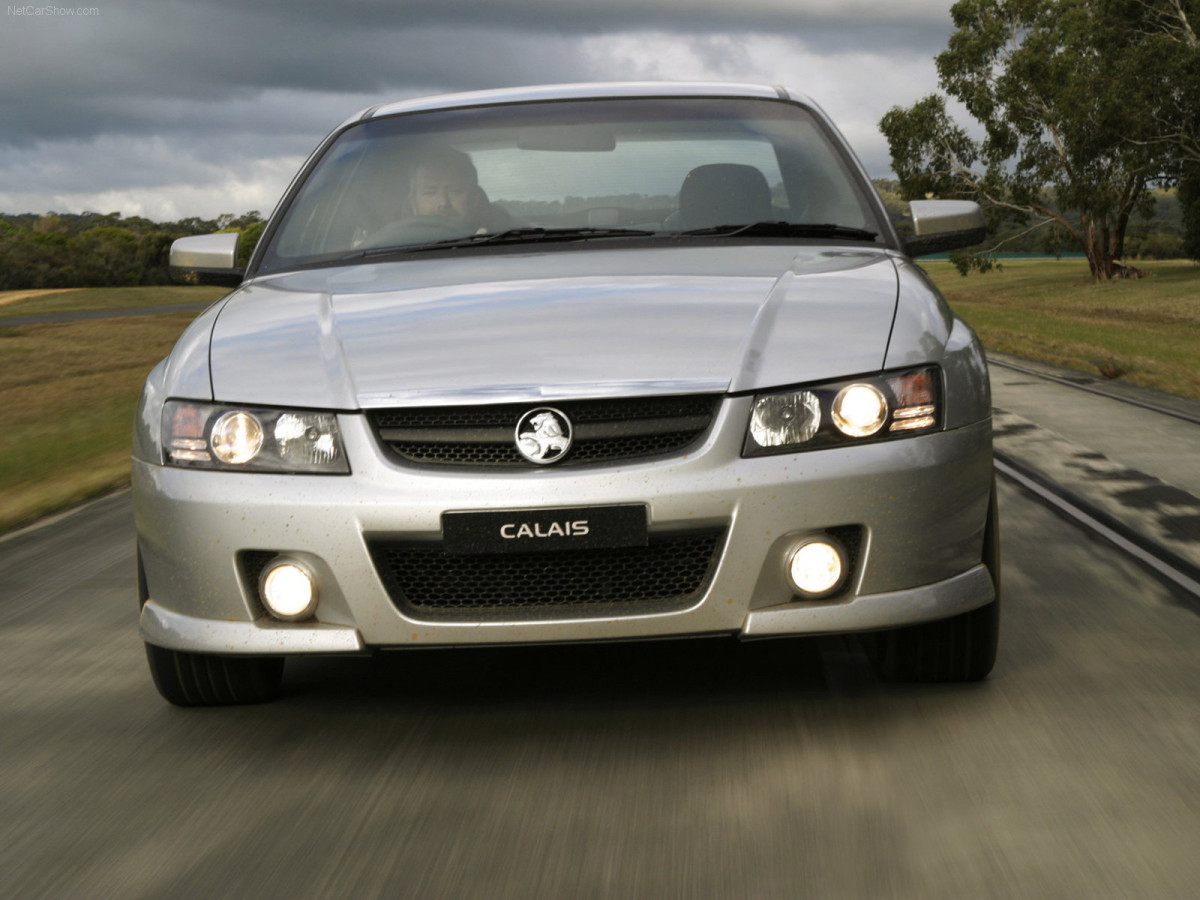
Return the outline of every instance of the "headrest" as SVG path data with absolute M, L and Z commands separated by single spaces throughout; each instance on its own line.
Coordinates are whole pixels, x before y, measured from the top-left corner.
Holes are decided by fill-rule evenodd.
M 685 230 L 731 224 L 748 224 L 771 219 L 770 191 L 764 175 L 756 167 L 740 164 L 723 163 L 700 166 L 689 172 L 681 187 L 679 202 L 681 224 Z

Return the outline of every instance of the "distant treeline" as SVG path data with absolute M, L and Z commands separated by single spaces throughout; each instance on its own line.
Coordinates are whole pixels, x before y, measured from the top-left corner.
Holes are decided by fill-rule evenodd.
M 257 210 L 240 216 L 226 215 L 210 220 L 193 217 L 174 222 L 157 223 L 141 217 L 122 217 L 119 213 L 44 214 L 0 215 L 0 290 L 149 285 L 169 283 L 169 250 L 173 240 L 184 236 L 236 230 L 243 234 L 240 248 L 243 265 L 260 234 L 264 223 Z
M 183 236 L 235 230 L 241 232 L 240 263 L 244 266 L 266 223 L 256 210 L 240 216 L 222 215 L 210 220 L 193 217 L 160 224 L 141 217 L 122 217 L 119 213 L 43 214 L 0 215 L 0 290 L 149 285 L 169 283 L 169 251 L 172 241 Z M 1155 190 L 1144 214 L 1131 223 L 1125 242 L 1128 260 L 1197 258 L 1195 235 L 1190 236 L 1176 190 Z M 1004 252 L 1054 253 L 1076 249 L 1049 226 L 1025 233 L 1019 227 L 989 236 L 987 246 L 998 246 Z M 907 204 L 900 199 L 897 183 L 879 179 L 874 182 L 900 232 L 912 233 Z M 652 198 L 665 203 L 670 198 Z

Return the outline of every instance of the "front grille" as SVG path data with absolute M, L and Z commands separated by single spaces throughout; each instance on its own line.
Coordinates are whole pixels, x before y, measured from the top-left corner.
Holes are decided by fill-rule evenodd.
M 566 465 L 623 461 L 679 452 L 701 439 L 711 425 L 721 395 L 706 394 L 681 396 L 517 403 L 489 405 L 376 410 L 370 413 L 371 424 L 384 447 L 407 462 L 429 465 L 489 467 L 537 467 L 518 452 L 514 435 L 521 416 L 538 406 L 551 406 L 568 416 L 575 431 L 572 447 L 557 464 Z
M 370 551 L 381 580 L 398 610 L 413 618 L 440 621 L 487 618 L 522 619 L 561 616 L 599 617 L 669 611 L 688 607 L 700 596 L 716 566 L 724 530 L 650 535 L 647 547 L 448 557 L 436 542 L 369 541 Z

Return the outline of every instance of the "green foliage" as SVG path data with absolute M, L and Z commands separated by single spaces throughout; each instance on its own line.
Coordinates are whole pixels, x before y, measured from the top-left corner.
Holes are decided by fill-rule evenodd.
M 884 205 L 891 223 L 902 237 L 909 236 L 915 234 L 908 203 L 901 193 L 898 181 L 883 179 L 874 179 L 873 184 Z
M 1045 237 L 1054 242 L 1065 239 L 1087 255 L 1094 278 L 1107 279 L 1117 274 L 1131 221 L 1146 214 L 1150 187 L 1171 181 L 1178 167 L 1171 145 L 1163 140 L 1164 117 L 1195 89 L 1164 90 L 1189 65 L 1190 53 L 1180 42 L 1158 38 L 1151 18 L 1155 4 L 1141 0 L 960 0 L 950 9 L 955 31 L 937 62 L 941 89 L 960 102 L 983 129 L 977 140 L 951 119 L 943 96 L 928 96 L 907 109 L 894 108 L 880 121 L 905 198 L 930 195 L 976 199 L 986 204 L 992 230 L 1046 222 Z
M 151 285 L 170 283 L 168 260 L 171 243 L 179 237 L 216 232 L 222 222 L 243 232 L 241 247 L 247 259 L 265 224 L 257 211 L 238 217 L 224 216 L 217 220 L 193 218 L 159 224 L 141 217 L 123 217 L 118 213 L 102 214 L 87 212 L 80 214 L 0 215 L 0 290 Z
M 1186 165 L 1178 190 L 1181 217 L 1184 235 L 1181 241 L 1183 255 L 1200 262 L 1200 162 Z
M 909 201 L 934 196 L 949 199 L 972 195 L 973 191 L 965 191 L 961 174 L 975 162 L 978 156 L 978 146 L 949 118 L 943 96 L 930 95 L 906 110 L 895 106 L 881 119 L 881 129 L 888 140 L 894 169 L 899 178 L 899 192 L 902 198 Z
M 244 268 L 248 265 L 249 259 L 259 240 L 265 227 L 265 221 L 257 221 L 246 226 L 241 230 L 237 266 Z
M 218 217 L 217 223 L 221 232 L 238 232 L 240 236 L 238 245 L 237 266 L 245 268 L 260 238 L 266 223 L 258 211 L 251 211 L 241 216 L 236 218 L 229 214 L 223 214 Z
M 960 275 L 964 277 L 973 271 L 983 274 L 992 271 L 1002 271 L 1003 267 L 993 253 L 960 251 L 951 254 L 948 261 L 953 265 Z

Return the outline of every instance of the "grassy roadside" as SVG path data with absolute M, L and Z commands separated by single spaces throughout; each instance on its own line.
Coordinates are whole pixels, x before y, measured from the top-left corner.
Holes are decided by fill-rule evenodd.
M 22 291 L 0 292 L 0 321 L 4 318 L 68 311 L 133 308 L 142 306 L 163 305 L 196 301 L 214 300 L 227 293 L 227 289 L 218 287 L 171 286 L 70 289 L 59 291 Z
M 987 348 L 1129 382 L 1200 400 L 1200 266 L 1187 262 L 1139 262 L 1147 278 L 1095 285 L 1090 279 L 1086 263 L 1080 260 L 1021 260 L 1005 263 L 1002 271 L 963 277 L 947 262 L 923 262 L 923 266 L 957 312 L 975 328 Z
M 0 308 L 0 407 L 5 413 L 4 429 L 0 429 L 0 533 L 128 483 L 130 438 L 134 411 L 146 374 L 167 353 L 194 315 L 177 314 L 4 328 L 3 315 L 25 315 L 69 309 L 115 308 L 216 299 L 225 292 L 218 287 L 78 290 L 20 300 Z
M 219 287 L 176 287 L 84 289 L 4 302 L 0 292 L 0 407 L 5 413 L 4 429 L 0 429 L 0 533 L 128 483 L 130 434 L 135 406 L 146 374 L 170 349 L 193 315 L 174 314 L 4 328 L 4 317 L 74 309 L 120 308 L 218 299 L 225 291 Z M 1071 261 L 1008 262 L 1002 271 L 962 278 L 947 262 L 928 262 L 923 265 L 954 307 L 974 326 L 988 348 L 1093 373 L 1123 370 L 1122 379 L 1200 400 L 1200 268 L 1189 263 L 1147 263 L 1148 279 L 1093 286 L 1083 262 Z

